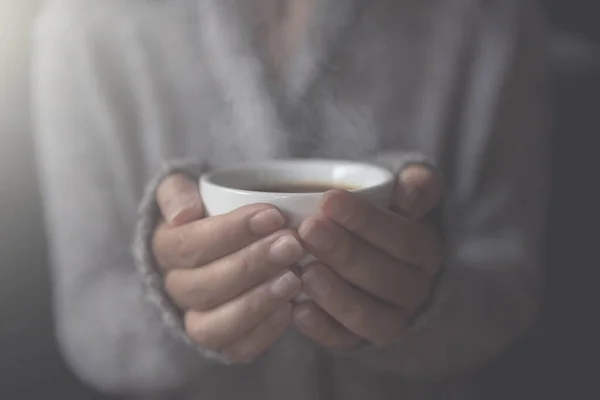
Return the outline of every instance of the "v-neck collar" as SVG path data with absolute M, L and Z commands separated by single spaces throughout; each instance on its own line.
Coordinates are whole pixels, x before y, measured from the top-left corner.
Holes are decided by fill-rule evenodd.
M 283 80 L 273 81 L 269 76 L 264 59 L 261 55 L 253 39 L 255 27 L 249 17 L 249 8 L 253 5 L 247 0 L 198 0 L 199 26 L 203 43 L 212 72 L 224 91 L 227 100 L 233 109 L 237 124 L 237 134 L 243 135 L 246 143 L 248 137 L 255 137 L 254 145 L 244 149 L 249 158 L 260 158 L 287 155 L 286 138 L 290 133 L 285 125 L 284 114 L 291 112 L 303 99 L 324 70 L 325 65 L 333 49 L 343 35 L 344 30 L 353 20 L 355 13 L 357 0 L 319 0 L 308 28 L 308 38 L 302 42 L 297 51 L 289 60 L 288 69 Z

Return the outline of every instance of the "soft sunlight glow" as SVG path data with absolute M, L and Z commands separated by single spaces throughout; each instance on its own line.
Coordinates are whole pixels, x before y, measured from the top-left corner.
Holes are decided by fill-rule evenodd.
M 41 0 L 0 0 L 0 151 L 3 169 L 8 168 L 12 169 L 19 158 L 23 157 L 26 145 L 23 139 L 24 134 L 29 134 L 29 64 L 31 23 Z

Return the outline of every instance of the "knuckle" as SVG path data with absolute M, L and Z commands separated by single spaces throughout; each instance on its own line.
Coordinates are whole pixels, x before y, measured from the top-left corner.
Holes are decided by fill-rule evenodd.
M 254 275 L 257 273 L 265 274 L 277 271 L 284 267 L 280 263 L 274 262 L 270 254 L 271 245 L 276 242 L 280 238 L 289 235 L 296 237 L 297 236 L 293 230 L 285 229 L 278 232 L 266 238 L 253 243 L 244 250 L 241 253 L 244 259 L 244 267 L 243 271 L 249 275 Z
M 238 257 L 228 257 L 226 267 L 231 270 L 235 270 L 242 276 L 250 276 L 252 272 L 253 266 L 252 258 L 253 259 L 252 254 L 255 246 L 251 246 L 238 253 Z
M 265 317 L 270 314 L 288 301 L 289 296 L 285 297 L 281 297 L 274 292 L 271 287 L 273 280 L 271 280 L 261 286 L 248 297 L 245 304 L 247 313 L 253 318 L 257 320 Z
M 216 302 L 215 296 L 202 285 L 197 284 L 191 286 L 191 287 L 186 294 L 190 300 L 189 302 L 195 310 L 203 311 L 207 311 L 213 309 L 217 305 Z
M 341 349 L 343 345 L 343 341 L 340 337 L 330 330 L 319 333 L 319 341 L 321 345 L 329 349 Z
M 240 228 L 238 221 L 231 220 L 227 220 L 223 219 L 223 225 L 219 228 L 219 232 L 220 240 L 224 242 L 238 242 L 241 236 L 245 235 L 245 228 L 241 229 Z M 206 232 L 207 234 L 211 234 L 211 232 Z
M 192 267 L 195 263 L 195 255 L 194 251 L 193 246 L 189 246 L 188 242 L 189 234 L 186 230 L 180 228 L 178 229 L 174 229 L 173 232 L 172 253 L 175 255 L 179 265 Z
M 431 281 L 425 274 L 420 271 L 414 270 L 413 273 L 413 277 L 411 281 L 411 286 L 412 290 L 410 291 L 411 295 L 404 299 L 404 307 L 412 312 L 416 311 L 424 302 L 427 298 L 431 287 Z
M 336 350 L 342 350 L 346 347 L 343 339 L 331 332 L 328 332 L 324 338 L 323 339 L 323 346 L 329 349 Z
M 270 317 L 267 321 L 267 324 L 272 328 L 276 330 L 282 329 L 282 328 L 290 323 L 292 319 L 292 305 L 288 303 L 285 307 L 281 309 Z
M 254 243 L 232 256 L 222 259 L 226 261 L 225 268 L 231 271 L 235 271 L 235 274 L 241 278 L 239 279 L 254 279 L 258 269 L 267 264 L 267 260 L 262 254 L 264 253 L 260 247 L 259 243 Z
M 309 330 L 319 343 L 323 346 L 330 349 L 340 349 L 343 343 L 343 338 L 336 330 L 330 320 L 324 320 L 319 324 L 312 326 Z
M 180 307 L 193 309 L 199 311 L 207 311 L 213 309 L 217 304 L 217 300 L 214 292 L 210 290 L 208 285 L 205 284 L 204 280 L 195 279 L 192 271 L 172 271 L 165 279 L 165 288 L 167 292 L 176 302 Z
M 359 231 L 363 231 L 369 229 L 369 224 L 368 211 L 366 206 L 360 202 L 354 201 L 351 204 L 350 211 L 348 214 L 347 220 L 346 222 L 348 226 L 355 230 Z
M 203 317 L 200 315 L 188 312 L 185 317 L 185 327 L 186 333 L 190 339 L 199 345 L 211 349 L 216 350 L 215 338 L 209 323 L 208 325 Z
M 182 297 L 181 280 L 180 282 L 178 271 L 172 271 L 166 275 L 164 280 L 165 290 L 170 297 L 174 300 L 180 305 Z
M 225 234 L 232 239 L 238 238 L 243 235 L 250 237 L 256 236 L 252 233 L 250 219 L 261 211 L 265 211 L 269 209 L 274 209 L 274 206 L 266 204 L 249 204 L 236 209 L 225 215 L 224 217 L 229 223 L 229 228 Z
M 224 351 L 223 353 L 231 363 L 241 365 L 246 365 L 250 364 L 254 362 L 258 355 L 256 350 L 253 346 L 246 344 L 241 344 L 230 348 Z
M 250 218 L 260 211 L 269 209 L 263 205 L 252 204 L 235 210 L 230 213 L 219 218 L 223 224 L 219 228 L 220 241 L 236 243 L 249 241 L 256 236 L 251 229 Z
M 225 350 L 224 352 L 231 361 L 238 364 L 249 364 L 253 362 L 259 355 L 261 350 L 257 345 L 254 340 L 243 340 Z
M 283 332 L 286 327 L 291 323 L 293 318 L 292 313 L 293 307 L 291 303 L 287 303 L 281 307 L 267 319 L 266 323 L 267 327 L 269 327 L 271 332 Z
M 341 310 L 340 312 L 342 320 L 346 322 L 347 326 L 352 329 L 351 330 L 360 332 L 364 330 L 365 327 L 369 325 L 368 320 L 367 314 L 365 308 L 361 304 L 349 301 L 345 301 L 341 306 Z
M 152 251 L 157 262 L 162 269 L 165 269 L 169 267 L 168 254 L 165 235 L 166 235 L 166 231 L 165 226 L 161 224 L 155 231 L 152 237 Z
M 269 302 L 273 302 L 272 296 L 270 296 L 270 292 L 267 286 L 263 284 L 263 287 L 259 290 L 254 291 L 247 299 L 244 303 L 245 312 L 252 319 L 258 319 L 260 315 L 262 315 L 266 306 Z
M 337 241 L 336 246 L 337 258 L 339 263 L 349 269 L 348 274 L 353 272 L 349 270 L 356 264 L 357 257 L 357 246 L 352 245 L 352 244 L 348 237 L 344 237 L 343 239 Z
M 372 343 L 377 346 L 388 346 L 393 344 L 402 337 L 404 330 L 404 324 L 398 321 L 391 324 L 388 329 L 382 330 L 372 339 Z
M 258 266 L 266 263 L 267 259 L 264 255 L 265 252 L 264 249 L 265 246 L 261 246 L 261 242 L 255 242 L 238 253 L 240 254 L 237 261 L 238 268 L 243 275 L 249 276 L 253 275 Z

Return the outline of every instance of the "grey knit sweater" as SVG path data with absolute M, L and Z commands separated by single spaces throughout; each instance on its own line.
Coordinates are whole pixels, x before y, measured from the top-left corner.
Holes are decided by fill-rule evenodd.
M 151 399 L 280 400 L 431 399 L 465 397 L 470 373 L 511 345 L 534 321 L 543 287 L 540 255 L 547 176 L 542 107 L 543 30 L 537 7 L 529 0 L 319 0 L 307 43 L 293 56 L 284 79 L 273 79 L 253 38 L 247 0 L 52 0 L 43 9 L 35 29 L 33 61 L 36 137 L 52 255 L 57 333 L 66 359 L 83 380 L 108 393 Z M 332 157 L 354 159 L 376 158 L 399 167 L 402 152 L 420 152 L 442 169 L 448 184 L 442 217 L 448 250 L 446 265 L 428 308 L 400 342 L 385 349 L 369 349 L 350 355 L 332 354 L 320 348 L 291 328 L 269 353 L 252 365 L 236 367 L 223 364 L 217 355 L 201 350 L 185 339 L 178 316 L 170 310 L 147 245 L 157 218 L 152 192 L 164 174 L 183 165 L 188 174 L 197 178 L 200 169 L 274 157 Z M 198 162 L 181 164 L 183 158 Z

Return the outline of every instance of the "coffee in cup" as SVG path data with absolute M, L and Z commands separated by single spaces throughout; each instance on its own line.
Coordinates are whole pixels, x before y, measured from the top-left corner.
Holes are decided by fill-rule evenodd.
M 323 193 L 332 189 L 340 189 L 352 192 L 382 207 L 389 207 L 393 191 L 393 176 L 386 168 L 361 162 L 328 160 L 302 159 L 285 159 L 239 165 L 215 170 L 202 176 L 199 185 L 207 214 L 211 216 L 224 214 L 246 205 L 258 203 L 269 203 L 280 209 L 288 217 L 288 227 L 296 229 L 305 218 L 318 213 L 319 203 Z
M 258 187 L 254 190 L 259 192 L 278 193 L 324 193 L 330 190 L 336 189 L 350 191 L 358 189 L 358 187 L 349 185 L 339 184 L 334 184 L 323 182 L 289 182 L 287 183 L 283 183 L 271 186 Z

